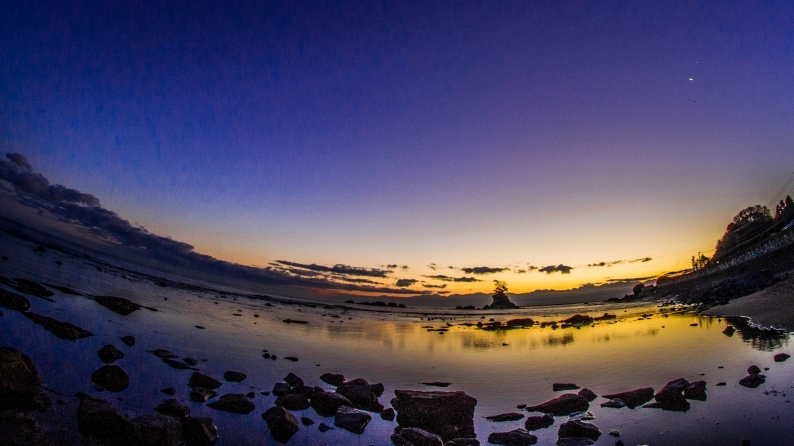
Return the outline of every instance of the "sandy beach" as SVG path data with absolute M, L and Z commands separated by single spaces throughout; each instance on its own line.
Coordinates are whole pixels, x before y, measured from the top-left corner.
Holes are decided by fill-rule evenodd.
M 794 274 L 789 274 L 786 278 L 767 288 L 746 296 L 731 301 L 727 304 L 713 307 L 700 313 L 704 315 L 717 316 L 725 316 L 732 315 L 749 317 L 753 323 L 765 326 L 785 329 L 789 330 L 794 327 Z

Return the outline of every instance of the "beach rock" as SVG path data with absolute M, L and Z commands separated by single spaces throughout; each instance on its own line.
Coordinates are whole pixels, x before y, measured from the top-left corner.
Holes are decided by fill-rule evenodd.
M 563 323 L 573 325 L 588 325 L 593 322 L 593 318 L 587 315 L 581 315 L 577 314 L 562 321 Z
M 44 435 L 34 418 L 28 414 L 16 412 L 7 412 L 0 411 L 0 443 L 8 445 L 19 446 L 44 446 L 50 444 L 45 442 Z
M 219 437 L 217 428 L 212 419 L 208 417 L 188 417 L 182 424 L 182 432 L 186 446 L 209 446 L 215 443 Z
M 72 341 L 83 338 L 93 336 L 91 332 L 85 330 L 70 323 L 59 321 L 55 319 L 43 316 L 30 312 L 20 313 L 36 324 L 41 326 L 59 338 Z
M 161 362 L 162 361 L 166 364 L 171 367 L 180 370 L 184 370 L 189 369 L 192 367 L 191 366 L 184 362 L 180 360 L 169 358 L 161 358 Z
M 335 426 L 349 431 L 355 434 L 359 434 L 363 433 L 367 425 L 371 419 L 370 415 L 364 412 L 345 406 L 340 406 L 337 411 L 334 417 L 334 424 Z
M 184 442 L 182 432 L 182 426 L 180 421 L 168 416 L 157 414 L 152 415 L 144 415 L 134 418 L 131 422 L 133 428 L 136 444 L 142 446 L 181 446 Z
M 756 365 L 752 365 L 748 367 L 747 372 L 749 374 L 759 374 L 761 373 L 761 369 L 757 366 Z
M 669 382 L 664 386 L 654 395 L 654 399 L 658 402 L 664 404 L 677 404 L 684 400 L 683 392 L 689 387 L 689 383 L 685 378 L 680 378 Z
M 119 392 L 128 388 L 129 384 L 129 378 L 125 371 L 118 366 L 114 365 L 105 365 L 93 373 L 91 377 L 92 382 L 111 392 Z
M 324 423 L 320 423 L 318 427 L 318 430 L 323 433 L 333 429 L 335 429 L 329 426 Z
M 305 417 L 301 417 L 300 422 L 305 426 L 309 426 L 314 424 L 314 421 L 310 418 L 303 416 Z
M 124 357 L 123 351 L 122 352 L 112 345 L 106 345 L 97 352 L 98 356 L 102 362 L 107 363 L 112 363 Z
M 304 385 L 300 385 L 292 388 L 289 391 L 290 394 L 297 394 L 302 395 L 309 398 L 314 394 L 318 392 L 318 390 L 324 392 L 324 389 L 317 389 L 317 388 Z
M 128 444 L 134 435 L 134 426 L 118 410 L 105 400 L 83 395 L 78 407 L 77 420 L 78 431 L 89 443 L 93 441 L 102 444 Z
M 243 394 L 226 394 L 221 396 L 218 400 L 206 405 L 209 407 L 218 410 L 239 414 L 247 414 L 255 409 L 255 405 Z
M 533 326 L 535 322 L 530 318 L 519 318 L 517 319 L 512 319 L 507 321 L 506 324 L 508 328 L 529 327 Z
M 443 446 L 443 441 L 439 436 L 418 428 L 403 428 L 391 436 L 391 439 L 395 446 Z
M 601 404 L 601 407 L 614 408 L 620 408 L 627 407 L 625 403 L 622 399 L 618 398 L 613 398 Z
M 475 438 L 456 438 L 445 443 L 445 446 L 480 446 L 480 441 Z
M 191 401 L 196 402 L 202 403 L 208 400 L 217 396 L 219 392 L 201 387 L 193 387 L 189 396 Z
M 0 410 L 34 410 L 45 411 L 52 407 L 52 403 L 47 395 L 43 393 L 41 381 L 39 374 L 30 358 L 26 355 L 12 347 L 0 347 Z
M 584 397 L 576 394 L 572 394 L 564 394 L 556 398 L 535 406 L 527 406 L 526 410 L 530 412 L 538 412 L 549 413 L 555 416 L 561 416 L 568 415 L 572 413 L 586 411 L 589 407 L 589 401 Z
M 486 416 L 485 418 L 490 421 L 497 422 L 501 422 L 514 421 L 519 420 L 524 418 L 523 414 L 511 412 L 512 413 L 507 413 L 491 416 Z
M 686 399 L 704 401 L 707 399 L 706 390 L 706 381 L 696 381 L 690 383 L 688 387 L 684 390 L 684 394 L 683 394 Z
M 563 437 L 558 439 L 555 444 L 558 446 L 587 446 L 592 445 L 596 442 L 588 438 L 584 437 Z M 622 446 L 622 442 L 619 441 L 620 446 Z
M 396 414 L 393 408 L 387 408 L 380 413 L 380 417 L 384 420 L 389 421 L 393 421 L 395 418 Z
M 451 385 L 453 383 L 447 382 L 443 382 L 436 381 L 432 382 L 423 382 L 422 384 L 427 386 L 440 387 L 447 387 Z
M 299 377 L 293 373 L 290 373 L 283 379 L 285 383 L 286 383 L 291 387 L 300 386 L 304 385 L 304 380 Z
M 745 387 L 752 388 L 756 388 L 765 382 L 765 376 L 761 374 L 750 374 L 740 380 L 739 384 Z
M 778 363 L 786 361 L 791 356 L 785 353 L 779 353 L 774 356 L 774 361 Z
M 222 383 L 218 380 L 209 376 L 202 374 L 201 372 L 195 371 L 191 376 L 188 382 L 188 386 L 192 388 L 198 387 L 202 387 L 206 389 L 216 389 L 221 386 Z
M 223 376 L 226 381 L 231 382 L 240 382 L 246 379 L 247 377 L 248 376 L 240 372 L 234 371 L 226 371 Z
M 378 402 L 378 396 L 376 392 L 379 388 L 375 387 L 378 385 L 351 385 L 347 383 L 337 387 L 336 393 L 341 395 L 348 399 L 353 405 L 353 407 L 374 412 L 380 412 L 383 410 L 383 406 Z
M 378 397 L 382 395 L 385 389 L 384 385 L 380 383 L 376 384 L 371 384 L 362 378 L 356 378 L 356 379 L 349 381 L 344 382 L 343 385 L 352 386 L 365 386 Z
M 189 407 L 182 405 L 175 399 L 167 399 L 162 401 L 155 407 L 155 411 L 163 415 L 171 417 L 182 421 L 189 417 L 190 413 Z
M 488 438 L 488 442 L 494 444 L 506 446 L 526 446 L 535 444 L 537 441 L 537 437 L 531 434 L 525 429 L 518 428 L 508 432 L 495 432 L 490 434 Z
M 397 412 L 397 423 L 403 427 L 416 427 L 438 435 L 445 441 L 455 438 L 475 438 L 473 418 L 477 400 L 461 391 L 448 392 L 440 391 L 395 390 L 396 397 L 391 400 L 391 405 Z
M 329 417 L 334 415 L 339 407 L 344 406 L 352 406 L 352 402 L 342 395 L 337 393 L 326 392 L 313 395 L 311 401 L 311 407 L 316 411 L 318 415 L 325 417 Z
M 548 414 L 544 414 L 543 416 L 532 416 L 527 418 L 525 422 L 525 430 L 531 431 L 551 427 L 554 423 L 554 419 L 552 415 Z
M 11 310 L 20 311 L 27 311 L 30 307 L 30 303 L 28 299 L 21 295 L 8 291 L 4 289 L 0 289 L 0 306 Z
M 186 363 L 186 364 L 192 367 L 197 365 L 199 361 L 193 358 L 187 357 L 182 360 Z
M 334 386 L 338 386 L 342 385 L 345 381 L 344 375 L 341 374 L 325 373 L 320 376 L 320 378 L 322 381 Z
M 48 290 L 41 285 L 35 282 L 28 280 L 20 278 L 14 278 L 15 286 L 13 283 L 8 285 L 16 290 L 25 294 L 26 294 L 42 298 L 46 298 L 54 295 L 54 293 Z
M 586 388 L 582 388 L 577 394 L 584 397 L 590 402 L 591 402 L 597 398 L 597 395 L 591 390 Z
M 156 349 L 152 351 L 152 355 L 153 354 L 159 358 L 164 359 L 169 359 L 178 358 L 178 356 L 167 350 L 163 349 Z
M 601 435 L 601 430 L 592 424 L 577 420 L 573 420 L 564 423 L 560 426 L 558 436 L 562 438 L 565 437 L 581 437 L 588 438 L 596 442 Z
M 95 296 L 94 299 L 97 303 L 122 316 L 126 316 L 141 308 L 141 305 L 136 304 L 125 298 L 110 296 Z
M 631 390 L 624 392 L 607 395 L 603 395 L 604 398 L 613 399 L 617 398 L 623 401 L 627 407 L 633 409 L 651 400 L 654 396 L 654 388 L 649 387 Z
M 573 383 L 554 383 L 553 386 L 553 391 L 575 390 L 580 388 L 579 386 Z
M 120 338 L 121 341 L 126 344 L 126 345 L 131 347 L 135 345 L 136 341 L 135 337 L 131 336 L 124 336 Z
M 724 334 L 729 337 L 731 337 L 735 334 L 736 330 L 733 326 L 729 325 L 721 332 Z
M 262 417 L 266 422 L 274 440 L 281 443 L 286 443 L 299 429 L 298 421 L 290 412 L 283 408 L 277 406 L 269 409 L 263 413 Z
M 288 394 L 286 395 L 278 396 L 274 403 L 277 406 L 283 407 L 288 410 L 292 411 L 308 409 L 311 405 L 308 399 L 304 395 L 298 394 Z
M 279 382 L 279 383 L 274 384 L 274 386 L 272 390 L 273 395 L 280 396 L 287 395 L 290 391 L 290 386 L 286 383 Z

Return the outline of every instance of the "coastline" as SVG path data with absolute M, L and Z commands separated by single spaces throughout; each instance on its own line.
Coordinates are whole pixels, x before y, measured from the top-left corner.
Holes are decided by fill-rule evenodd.
M 790 275 L 769 287 L 748 295 L 732 300 L 726 304 L 714 306 L 700 313 L 706 316 L 742 316 L 750 318 L 754 324 L 790 331 L 794 326 L 794 275 Z

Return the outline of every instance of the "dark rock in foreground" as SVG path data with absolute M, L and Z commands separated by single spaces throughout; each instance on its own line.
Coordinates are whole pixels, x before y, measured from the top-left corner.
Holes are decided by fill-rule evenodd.
M 191 401 L 203 403 L 219 394 L 216 391 L 196 386 L 198 387 L 193 387 L 189 396 Z
M 114 346 L 109 344 L 103 347 L 97 352 L 98 356 L 102 362 L 107 363 L 112 363 L 124 357 L 124 354 Z
M 126 316 L 141 308 L 141 305 L 132 302 L 125 298 L 110 296 L 95 296 L 94 298 L 97 303 L 122 316 Z
M 70 323 L 59 321 L 55 319 L 43 316 L 30 312 L 23 312 L 21 314 L 37 324 L 41 326 L 59 338 L 72 341 L 83 338 L 93 336 L 91 332 L 85 330 Z
M 218 410 L 239 414 L 247 414 L 255 409 L 255 405 L 243 394 L 226 394 L 221 396 L 218 400 L 207 405 L 209 407 Z
M 589 408 L 589 401 L 583 396 L 575 394 L 563 394 L 561 396 L 535 406 L 527 406 L 526 410 L 532 412 L 538 412 L 549 413 L 558 416 L 562 416 L 584 411 Z
M 292 387 L 305 385 L 303 379 L 293 373 L 289 373 L 284 379 L 284 382 L 290 386 Z
M 286 443 L 299 429 L 298 421 L 290 412 L 283 408 L 277 406 L 269 409 L 263 413 L 262 417 L 267 424 L 273 439 L 281 443 Z
M 340 406 L 334 417 L 334 424 L 335 426 L 349 431 L 356 434 L 362 434 L 371 419 L 370 415 L 364 412 L 345 406 Z
M 126 344 L 126 345 L 131 347 L 135 345 L 136 341 L 135 337 L 133 336 L 127 335 L 129 336 L 124 336 L 119 339 Z
M 119 392 L 129 387 L 129 378 L 125 371 L 118 366 L 114 365 L 105 365 L 92 374 L 91 379 L 94 383 L 102 387 L 106 390 L 112 392 Z
M 206 389 L 215 389 L 221 386 L 222 383 L 218 380 L 209 376 L 205 375 L 200 372 L 196 371 L 191 376 L 188 382 L 188 386 L 192 388 L 197 387 L 202 387 Z
M 646 387 L 624 392 L 607 395 L 603 395 L 604 398 L 613 399 L 619 399 L 623 401 L 627 407 L 633 409 L 651 400 L 654 396 L 654 389 L 650 387 Z
M 314 424 L 314 420 L 305 416 L 300 418 L 301 424 L 303 424 L 305 426 L 310 426 Z
M 27 355 L 11 347 L 0 347 L 0 410 L 35 410 L 44 411 L 53 406 L 49 398 L 43 391 L 40 377 L 33 363 Z
M 542 416 L 535 416 L 527 417 L 525 423 L 525 427 L 528 431 L 532 431 L 536 430 L 551 427 L 554 423 L 554 418 L 549 414 L 545 414 Z
M 298 394 L 288 394 L 286 395 L 278 396 L 274 403 L 277 406 L 283 407 L 288 410 L 292 411 L 303 410 L 308 409 L 311 405 L 308 399 L 304 395 Z
M 247 377 L 248 376 L 240 372 L 234 371 L 226 371 L 223 376 L 226 381 L 231 382 L 240 382 L 246 379 Z
M 739 380 L 739 384 L 745 387 L 752 388 L 756 388 L 765 382 L 765 375 L 759 374 L 750 374 Z
M 585 388 L 582 388 L 577 394 L 584 397 L 590 402 L 591 402 L 597 398 L 597 396 L 594 392 L 589 389 Z
M 344 384 L 337 387 L 336 392 L 351 401 L 354 407 L 364 410 L 380 413 L 383 409 L 383 405 L 378 402 L 378 398 L 382 393 L 384 388 L 382 384 L 369 384 L 363 380 L 359 381 L 355 380 Z
M 473 418 L 477 400 L 461 391 L 450 392 L 436 391 L 395 390 L 396 397 L 391 400 L 391 405 L 397 412 L 397 423 L 403 427 L 416 427 L 438 435 L 445 441 L 457 438 L 475 438 Z
M 142 415 L 131 420 L 135 438 L 135 444 L 142 446 L 179 446 L 183 444 L 182 426 L 180 422 L 174 418 L 158 414 L 151 415 Z
M 273 389 L 272 388 L 272 393 L 277 396 L 287 395 L 290 391 L 290 386 L 286 383 L 278 382 L 280 383 L 275 383 Z
M 494 444 L 506 446 L 526 446 L 535 444 L 537 441 L 537 437 L 531 434 L 525 429 L 518 428 L 508 432 L 495 432 L 490 434 L 488 438 L 488 442 Z
M 48 290 L 41 285 L 35 282 L 28 280 L 20 278 L 15 278 L 13 279 L 16 284 L 8 284 L 13 288 L 22 293 L 42 298 L 46 298 L 54 295 L 54 293 Z
M 105 400 L 84 395 L 77 410 L 78 430 L 88 443 L 95 442 L 102 444 L 128 444 L 134 433 L 134 427 L 115 407 Z
M 774 361 L 779 363 L 782 362 L 786 361 L 791 356 L 785 353 L 779 353 L 774 356 Z
M 182 424 L 182 434 L 187 446 L 209 446 L 215 443 L 218 438 L 218 431 L 212 419 L 208 417 L 188 417 Z
M 736 330 L 733 326 L 729 325 L 728 325 L 723 331 L 722 333 L 729 337 L 731 337 L 735 334 Z
M 28 414 L 13 412 L 6 412 L 0 411 L 0 439 L 3 444 L 18 446 L 33 446 L 46 445 L 43 434 L 41 430 L 33 417 Z
M 680 378 L 669 382 L 658 391 L 654 396 L 655 400 L 663 405 L 673 406 L 686 404 L 688 406 L 682 393 L 689 387 L 689 383 L 685 378 Z
M 704 401 L 707 399 L 706 390 L 706 381 L 696 381 L 690 383 L 688 387 L 684 391 L 684 396 L 686 399 Z
M 189 417 L 190 413 L 189 407 L 182 405 L 175 399 L 166 399 L 161 402 L 155 407 L 155 411 L 163 415 L 177 419 L 181 421 Z
M 344 406 L 352 406 L 352 403 L 346 398 L 340 394 L 328 392 L 324 392 L 322 393 L 318 393 L 312 396 L 311 401 L 311 407 L 321 416 L 326 417 L 333 416 L 339 407 Z
M 336 386 L 342 385 L 345 381 L 344 375 L 341 374 L 325 373 L 320 376 L 321 380 L 326 383 L 331 385 Z
M 403 428 L 391 436 L 391 440 L 395 446 L 443 446 L 443 441 L 439 436 L 418 428 Z
M 601 404 L 601 407 L 614 408 L 620 408 L 627 407 L 625 403 L 622 399 L 618 398 L 613 398 Z
M 581 437 L 588 438 L 596 442 L 601 435 L 601 431 L 595 425 L 577 420 L 573 420 L 562 424 L 559 429 L 558 437 Z
M 575 390 L 580 388 L 579 386 L 573 383 L 554 383 L 553 386 L 553 391 Z
M 511 412 L 512 413 L 507 413 L 491 416 L 486 416 L 485 418 L 490 421 L 497 422 L 501 422 L 514 421 L 519 420 L 524 418 L 523 414 Z
M 0 306 L 11 310 L 20 311 L 27 311 L 30 307 L 30 303 L 28 299 L 21 295 L 14 293 L 8 291 L 4 289 L 0 289 Z
M 384 420 L 389 421 L 393 421 L 395 418 L 396 414 L 393 408 L 387 408 L 380 413 L 380 417 Z

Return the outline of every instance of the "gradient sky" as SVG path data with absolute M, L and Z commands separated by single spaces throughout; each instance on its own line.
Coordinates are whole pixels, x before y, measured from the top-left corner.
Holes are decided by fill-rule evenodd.
M 561 264 L 573 267 L 570 274 L 504 273 L 482 276 L 482 283 L 449 284 L 449 291 L 488 290 L 493 278 L 506 280 L 512 291 L 569 288 L 583 283 L 652 275 L 688 267 L 690 257 L 700 251 L 710 253 L 732 216 L 748 205 L 769 203 L 794 169 L 794 5 L 791 1 L 673 2 L 626 1 L 440 2 L 303 2 L 75 2 L 4 2 L 0 7 L 0 141 L 4 152 L 21 152 L 52 181 L 96 195 L 106 207 L 153 232 L 195 245 L 196 251 L 243 264 L 265 265 L 273 260 L 372 267 L 393 264 L 410 266 L 393 278 L 415 278 L 432 274 L 467 275 L 447 267 L 493 267 L 517 269 Z M 621 261 L 612 266 L 588 267 L 592 263 Z

